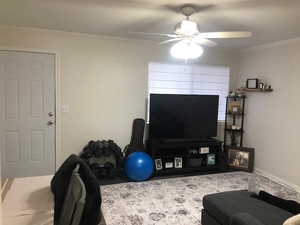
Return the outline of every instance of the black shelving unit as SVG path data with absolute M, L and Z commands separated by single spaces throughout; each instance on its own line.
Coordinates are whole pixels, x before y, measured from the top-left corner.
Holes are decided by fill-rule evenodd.
M 243 145 L 244 124 L 245 108 L 245 102 L 246 96 L 242 95 L 244 96 L 228 96 L 226 100 L 226 111 L 225 120 L 224 141 L 224 150 L 226 150 L 226 146 L 237 146 L 242 147 Z

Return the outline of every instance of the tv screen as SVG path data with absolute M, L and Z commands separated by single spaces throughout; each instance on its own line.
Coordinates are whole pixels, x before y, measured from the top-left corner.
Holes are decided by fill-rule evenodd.
M 149 138 L 168 139 L 194 139 L 212 137 L 217 136 L 217 127 L 218 113 L 219 95 L 186 95 L 164 94 L 150 94 L 150 107 L 149 130 Z

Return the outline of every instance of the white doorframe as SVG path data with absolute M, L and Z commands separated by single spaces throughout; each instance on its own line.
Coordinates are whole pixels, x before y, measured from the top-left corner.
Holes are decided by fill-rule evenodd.
M 61 91 L 60 86 L 61 82 L 60 77 L 61 79 L 60 70 L 60 63 L 59 56 L 58 52 L 41 49 L 33 49 L 6 47 L 0 46 L 0 50 L 11 51 L 20 52 L 37 53 L 41 53 L 54 55 L 55 59 L 55 112 L 56 118 L 55 127 L 55 156 L 54 154 L 55 160 L 55 171 L 57 170 L 60 165 L 59 157 L 61 152 L 61 102 Z

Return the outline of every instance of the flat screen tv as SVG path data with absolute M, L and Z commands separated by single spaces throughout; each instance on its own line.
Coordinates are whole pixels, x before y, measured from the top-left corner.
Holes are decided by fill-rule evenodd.
M 150 107 L 149 130 L 149 138 L 154 139 L 198 139 L 211 137 L 215 137 L 217 134 L 218 109 L 219 99 L 219 95 L 186 95 L 164 94 L 150 94 Z

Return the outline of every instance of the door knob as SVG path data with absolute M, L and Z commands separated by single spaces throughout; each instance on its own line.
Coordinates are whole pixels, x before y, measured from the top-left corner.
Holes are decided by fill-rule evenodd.
M 48 115 L 49 117 L 53 117 L 54 115 L 54 113 L 53 112 L 49 112 Z
M 49 126 L 53 125 L 55 123 L 52 121 L 48 121 L 47 124 Z

